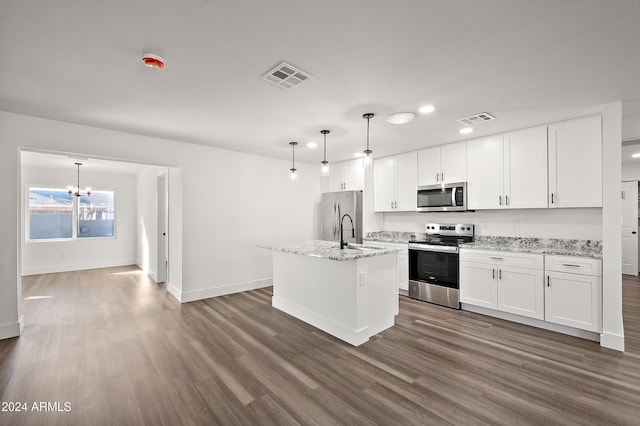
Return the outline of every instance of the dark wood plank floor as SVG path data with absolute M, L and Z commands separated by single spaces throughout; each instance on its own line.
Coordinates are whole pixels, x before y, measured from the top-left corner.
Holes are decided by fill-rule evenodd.
M 640 279 L 625 278 L 623 286 L 627 353 L 603 349 L 596 343 L 461 311 L 452 310 L 402 297 L 396 325 L 357 349 L 270 307 L 271 288 L 181 305 L 133 266 L 98 270 L 24 277 L 23 308 L 27 323 L 23 337 L 0 341 L 0 401 L 26 402 L 31 410 L 33 402 L 59 403 L 61 412 L 0 412 L 0 424 L 81 424 L 154 425 L 205 424 L 238 425 L 341 424 L 500 424 L 511 425 L 532 424 L 640 424 Z M 72 410 L 65 413 L 63 404 L 68 401 Z

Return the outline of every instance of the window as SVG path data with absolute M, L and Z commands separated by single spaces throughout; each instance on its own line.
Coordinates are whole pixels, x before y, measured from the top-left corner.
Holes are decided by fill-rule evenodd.
M 86 196 L 77 197 L 69 194 L 67 189 L 30 187 L 29 192 L 28 215 L 28 240 L 67 239 L 98 237 L 114 237 L 115 231 L 114 191 L 92 191 L 90 198 Z

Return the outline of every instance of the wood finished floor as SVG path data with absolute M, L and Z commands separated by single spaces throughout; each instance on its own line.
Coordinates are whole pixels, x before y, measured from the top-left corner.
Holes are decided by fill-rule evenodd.
M 596 343 L 461 311 L 452 310 L 402 297 L 396 325 L 357 349 L 270 307 L 271 289 L 263 289 L 181 305 L 133 266 L 25 277 L 23 283 L 25 330 L 21 338 L 0 341 L 0 401 L 71 403 L 71 412 L 0 413 L 0 424 L 79 424 L 152 425 L 209 424 L 233 425 L 346 424 L 428 424 L 502 424 L 506 425 L 539 424 L 640 424 L 640 280 L 626 277 L 623 282 L 626 353 L 603 349 Z

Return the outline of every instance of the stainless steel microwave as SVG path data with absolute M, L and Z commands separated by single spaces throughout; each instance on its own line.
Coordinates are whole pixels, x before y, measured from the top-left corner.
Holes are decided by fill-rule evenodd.
M 417 212 L 434 212 L 457 211 L 467 211 L 467 185 L 465 181 L 458 183 L 453 183 L 422 186 L 417 187 Z

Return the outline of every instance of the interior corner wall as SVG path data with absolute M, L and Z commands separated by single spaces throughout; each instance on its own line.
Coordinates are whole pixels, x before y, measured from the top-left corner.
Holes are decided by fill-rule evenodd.
M 135 227 L 136 198 L 135 175 L 103 173 L 88 170 L 82 171 L 82 181 L 96 190 L 113 190 L 115 194 L 115 236 L 111 238 L 79 238 L 71 240 L 39 241 L 28 241 L 26 237 L 27 205 L 28 186 L 55 186 L 64 188 L 75 180 L 75 169 L 66 170 L 36 167 L 22 167 L 21 215 L 23 219 L 21 232 L 22 250 L 21 275 L 28 275 L 99 268 L 116 266 L 131 265 L 135 263 Z
M 298 163 L 299 177 L 294 183 L 288 177 L 289 160 L 272 158 L 186 143 L 5 112 L 0 112 L 0 188 L 7 196 L 0 205 L 0 217 L 4 225 L 0 228 L 0 339 L 19 335 L 19 314 L 18 287 L 20 280 L 18 271 L 19 227 L 20 220 L 18 150 L 24 148 L 76 154 L 93 157 L 172 167 L 169 178 L 169 281 L 166 287 L 182 302 L 270 285 L 272 281 L 271 251 L 257 248 L 255 244 L 294 241 L 317 238 L 318 205 L 320 197 L 320 178 L 315 165 Z M 290 153 L 288 145 L 282 145 L 283 153 Z

